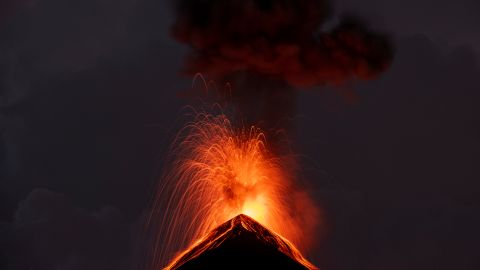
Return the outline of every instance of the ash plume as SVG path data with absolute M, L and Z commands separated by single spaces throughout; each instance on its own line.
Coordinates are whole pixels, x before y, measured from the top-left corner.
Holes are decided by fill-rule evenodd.
M 232 99 L 247 122 L 268 122 L 267 129 L 276 127 L 294 112 L 295 88 L 308 88 L 327 85 L 340 86 L 352 80 L 366 80 L 375 78 L 390 65 L 393 55 L 393 49 L 387 37 L 383 34 L 372 32 L 358 20 L 351 17 L 341 19 L 336 26 L 325 29 L 328 22 L 334 15 L 326 0 L 177 0 L 176 4 L 177 16 L 172 29 L 172 35 L 177 41 L 188 45 L 192 49 L 186 60 L 184 72 L 191 75 L 199 72 L 218 82 L 228 82 L 232 84 Z
M 332 13 L 326 1 L 318 0 L 179 0 L 177 6 L 178 16 L 173 28 L 173 35 L 179 41 L 190 45 L 194 50 L 187 61 L 186 68 L 187 73 L 203 72 L 216 77 L 229 75 L 239 71 L 244 71 L 273 77 L 285 81 L 292 86 L 311 86 L 329 84 L 340 84 L 351 78 L 368 79 L 373 78 L 388 67 L 392 57 L 392 50 L 386 37 L 369 31 L 364 25 L 351 18 L 345 18 L 328 32 L 322 31 L 322 27 Z

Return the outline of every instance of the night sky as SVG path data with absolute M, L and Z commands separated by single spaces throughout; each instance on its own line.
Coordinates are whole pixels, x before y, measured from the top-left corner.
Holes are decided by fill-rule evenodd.
M 180 75 L 187 48 L 171 38 L 169 30 L 174 18 L 172 3 L 165 0 L 2 0 L 0 7 L 0 269 L 79 269 L 130 269 L 138 263 L 138 241 L 145 212 L 160 174 L 167 147 L 183 121 L 182 108 L 190 102 L 179 94 L 189 88 L 193 79 Z M 302 166 L 301 180 L 305 182 L 323 214 L 316 247 L 305 255 L 323 270 L 369 269 L 480 269 L 480 56 L 480 4 L 478 0 L 439 1 L 419 0 L 334 0 L 332 4 L 337 14 L 348 13 L 360 16 L 374 28 L 390 35 L 395 48 L 395 56 L 390 68 L 374 80 L 352 83 L 349 87 L 359 96 L 356 103 L 347 102 L 330 87 L 318 87 L 297 92 L 291 142 Z

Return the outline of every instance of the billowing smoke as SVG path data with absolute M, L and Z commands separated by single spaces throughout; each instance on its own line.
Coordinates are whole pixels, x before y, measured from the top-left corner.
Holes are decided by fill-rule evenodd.
M 225 76 L 240 71 L 261 74 L 283 80 L 293 86 L 310 86 L 328 84 L 339 84 L 353 78 L 368 79 L 373 78 L 388 67 L 392 57 L 392 50 L 387 39 L 382 35 L 370 32 L 361 24 L 351 19 L 343 19 L 338 25 L 327 32 L 322 31 L 322 26 L 332 15 L 325 0 L 179 0 L 178 5 L 178 16 L 173 29 L 174 37 L 179 41 L 190 45 L 193 51 L 187 62 L 186 71 L 190 73 L 201 72 L 214 76 Z
M 201 73 L 218 82 L 228 82 L 232 84 L 232 96 L 246 121 L 259 122 L 268 122 L 271 127 L 276 127 L 283 118 L 291 116 L 295 97 L 293 88 L 306 88 L 325 85 L 340 86 L 350 80 L 366 80 L 374 78 L 387 68 L 392 60 L 393 51 L 387 36 L 369 31 L 366 26 L 351 17 L 341 19 L 336 26 L 325 27 L 333 15 L 326 0 L 176 0 L 177 17 L 172 29 L 173 36 L 178 41 L 189 45 L 192 49 L 187 59 L 184 72 L 188 74 Z
M 293 115 L 295 97 L 294 88 L 320 86 L 325 85 L 340 86 L 348 81 L 359 79 L 364 80 L 374 78 L 388 67 L 392 59 L 393 51 L 389 41 L 384 35 L 369 31 L 366 26 L 351 18 L 344 18 L 335 26 L 325 29 L 325 25 L 333 14 L 325 0 L 177 0 L 177 17 L 171 31 L 175 39 L 190 46 L 192 50 L 186 61 L 184 72 L 191 75 L 199 72 L 220 84 L 231 83 L 231 96 L 244 121 L 260 125 L 265 129 L 286 129 L 288 125 L 288 118 Z

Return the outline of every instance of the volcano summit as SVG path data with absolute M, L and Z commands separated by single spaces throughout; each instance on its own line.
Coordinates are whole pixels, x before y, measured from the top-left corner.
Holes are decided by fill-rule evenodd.
M 299 251 L 287 240 L 266 228 L 248 216 L 241 214 L 222 224 L 192 246 L 182 253 L 168 266 L 164 269 L 192 270 L 201 269 L 304 269 L 317 269 L 301 255 Z

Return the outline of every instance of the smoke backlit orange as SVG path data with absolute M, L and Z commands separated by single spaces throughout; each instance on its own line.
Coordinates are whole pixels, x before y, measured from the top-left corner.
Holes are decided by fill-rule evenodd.
M 150 222 L 156 218 L 162 219 L 154 240 L 155 246 L 153 252 L 155 269 L 168 263 L 175 254 L 191 245 L 206 235 L 217 226 L 240 214 L 248 215 L 269 229 L 297 245 L 302 242 L 304 234 L 308 230 L 302 223 L 304 219 L 298 217 L 303 214 L 313 215 L 315 213 L 305 213 L 304 209 L 313 209 L 308 207 L 298 211 L 291 195 L 296 194 L 283 158 L 275 156 L 268 150 L 264 134 L 257 127 L 239 128 L 234 127 L 225 115 L 213 116 L 208 114 L 198 113 L 194 120 L 181 131 L 173 144 L 171 164 L 163 178 L 155 202 Z

